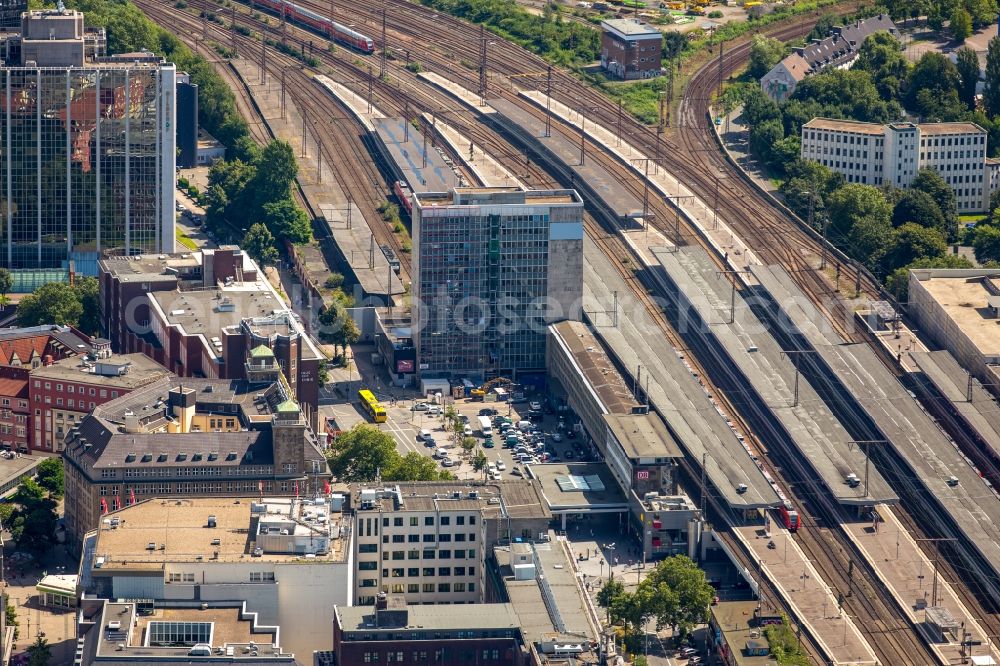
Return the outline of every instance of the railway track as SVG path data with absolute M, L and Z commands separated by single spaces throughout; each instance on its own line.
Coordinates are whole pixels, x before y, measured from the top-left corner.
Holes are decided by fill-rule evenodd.
M 406 106 L 434 111 L 443 107 L 454 107 L 453 100 L 432 91 L 417 92 L 419 87 L 409 84 L 405 93 L 401 87 L 395 88 L 380 79 L 371 80 L 367 68 L 372 66 L 377 56 L 364 57 L 349 53 L 343 58 L 324 52 L 319 52 L 324 63 L 338 70 L 346 70 L 354 76 L 353 82 L 359 84 L 367 79 L 371 84 L 373 101 L 386 111 L 403 112 Z M 914 650 L 922 648 L 926 654 L 926 646 L 916 638 L 909 626 L 899 626 L 900 618 L 887 608 L 879 606 L 877 600 L 867 600 L 868 594 L 860 596 L 867 598 L 859 602 L 848 601 L 848 610 L 861 620 L 858 626 L 871 628 L 867 636 L 873 645 L 878 645 L 888 663 L 900 663 L 899 658 L 911 660 Z M 533 177 L 535 186 L 543 187 L 552 183 L 547 176 L 533 167 L 524 167 L 517 151 L 508 147 L 476 122 L 454 121 L 463 114 L 452 110 L 454 116 L 448 120 L 460 131 L 474 137 L 478 142 L 500 148 L 500 161 L 517 173 Z M 827 562 L 823 568 L 824 576 L 830 576 L 828 582 L 840 588 L 846 579 L 847 560 L 833 558 L 830 553 L 836 545 L 841 553 L 846 552 L 836 537 L 828 536 L 812 545 L 804 545 L 814 559 Z M 605 254 L 611 258 L 625 279 L 634 285 L 636 276 L 623 270 L 622 258 L 630 256 L 630 252 L 620 240 L 612 241 L 610 236 L 602 233 L 593 218 L 588 220 L 588 232 Z M 614 172 L 622 175 L 622 181 L 634 194 L 641 195 L 642 188 L 635 177 L 614 160 L 600 151 L 592 148 L 589 157 L 601 159 L 603 164 Z M 662 313 L 649 297 L 648 288 L 638 287 L 634 290 L 660 324 L 668 338 L 679 349 L 685 348 L 684 342 L 677 337 L 664 319 Z M 456 68 L 453 62 L 442 61 L 434 68 L 474 89 L 479 80 L 470 75 L 463 66 Z M 258 29 L 265 34 L 294 40 L 305 50 L 310 38 L 297 36 L 297 29 L 289 26 L 280 31 L 272 25 L 258 22 Z M 305 83 L 302 87 L 312 90 L 315 94 L 303 97 L 301 91 L 291 93 L 296 100 L 302 99 L 305 108 L 329 109 L 317 95 L 313 85 Z M 804 261 L 801 249 L 789 245 L 786 239 L 782 246 L 784 264 L 795 260 L 795 265 L 801 267 Z M 675 214 L 667 203 L 652 195 L 650 199 L 651 209 L 661 221 Z M 356 141 L 351 142 L 349 137 L 333 134 L 337 130 L 329 129 L 330 146 L 342 146 L 344 141 L 348 141 L 356 155 L 361 148 Z M 729 221 L 741 212 L 745 213 L 748 207 L 722 204 L 719 211 Z M 394 77 L 401 81 L 406 80 L 407 76 L 401 65 L 391 62 L 386 64 Z M 287 55 L 283 61 L 275 51 L 271 50 L 270 61 L 293 66 L 298 72 L 299 64 Z M 773 242 L 778 235 L 774 232 L 768 235 L 761 231 L 753 236 L 760 242 Z M 220 44 L 230 34 L 210 26 L 218 37 Z M 414 30 L 429 23 L 425 18 L 413 20 Z M 665 140 L 664 145 L 668 154 L 672 145 L 677 150 L 677 145 Z M 635 143 L 635 133 L 629 134 L 625 129 L 626 138 Z M 253 40 L 246 39 L 244 48 L 252 48 Z M 860 585 L 872 587 L 871 581 L 862 579 Z M 687 227 L 687 238 L 695 237 L 694 231 Z M 517 98 L 508 91 L 499 91 L 511 98 Z M 148 0 L 139 0 L 139 4 L 145 8 Z M 554 97 L 561 96 L 557 87 L 553 92 Z M 813 525 L 818 526 L 822 522 L 813 518 Z M 708 201 L 711 197 L 701 193 L 702 199 Z M 203 1 L 203 7 L 212 7 L 211 3 Z M 815 275 L 814 271 L 810 268 L 804 272 Z M 316 10 L 322 9 L 318 3 L 314 3 Z M 329 122 L 330 126 L 337 126 L 341 123 Z M 689 173 L 690 164 L 684 171 L 685 175 Z M 532 108 L 533 113 L 545 113 Z M 306 83 L 308 78 L 302 72 L 303 79 Z M 787 222 L 783 234 L 788 233 Z M 830 573 L 840 572 L 836 578 Z M 432 19 L 431 24 L 437 24 L 437 19 Z M 200 23 L 197 19 L 192 19 L 196 25 Z M 517 48 L 506 45 L 502 48 Z M 194 27 L 188 22 L 188 28 Z M 454 44 L 454 35 L 450 38 Z M 516 67 L 512 73 L 518 73 Z M 681 159 L 674 157 L 675 162 Z

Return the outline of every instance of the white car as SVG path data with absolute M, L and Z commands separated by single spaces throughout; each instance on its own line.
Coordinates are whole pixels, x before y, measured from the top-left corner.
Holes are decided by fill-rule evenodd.
M 427 411 L 429 415 L 440 415 L 442 412 L 441 407 L 437 405 L 428 405 Z
M 426 403 L 421 402 L 413 404 L 412 411 L 428 411 L 430 406 Z
M 421 441 L 425 441 L 432 440 L 433 436 L 429 429 L 423 429 L 418 433 L 417 439 Z
M 506 470 L 506 466 L 503 460 L 498 460 L 496 464 L 496 469 L 500 471 L 502 471 Z
M 449 467 L 457 465 L 456 461 L 450 458 L 445 458 L 441 460 L 441 465 L 444 467 Z
M 473 435 L 473 431 L 471 427 L 468 425 L 466 425 L 463 430 L 463 435 L 467 437 L 469 437 Z
M 533 401 L 529 403 L 530 410 L 539 411 L 543 408 L 542 407 L 541 403 L 537 401 Z
M 488 474 L 488 478 L 491 480 L 498 481 L 502 479 L 502 474 L 498 471 L 494 471 Z

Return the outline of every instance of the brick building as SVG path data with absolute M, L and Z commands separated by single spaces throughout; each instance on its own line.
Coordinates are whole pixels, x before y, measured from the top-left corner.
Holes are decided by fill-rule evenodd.
M 143 354 L 112 355 L 108 349 L 83 357 L 71 357 L 45 363 L 31 371 L 30 386 L 31 406 L 36 411 L 32 423 L 35 448 L 47 451 L 62 451 L 66 433 L 96 407 L 171 374 L 167 370 Z M 0 432 L 3 426 L 0 417 Z
M 315 493 L 331 475 L 315 435 L 282 382 L 256 382 L 166 377 L 98 406 L 77 425 L 69 429 L 65 445 L 65 522 L 71 543 L 77 546 L 84 533 L 97 527 L 101 514 L 150 497 L 179 497 L 260 494 L 282 496 Z
M 335 607 L 333 630 L 333 663 L 337 666 L 352 666 L 356 664 L 415 663 L 448 666 L 490 665 L 521 666 L 531 662 L 525 647 L 519 620 L 510 604 L 444 605 L 407 605 L 402 597 L 381 595 L 374 607 Z
M 102 327 L 108 334 L 114 351 L 121 353 L 142 352 L 179 376 L 246 380 L 249 352 L 262 344 L 270 348 L 306 418 L 315 431 L 318 423 L 319 369 L 323 356 L 306 332 L 297 314 L 293 313 L 246 253 L 236 246 L 227 246 L 193 253 L 106 258 L 99 263 Z
M 661 75 L 663 34 L 654 27 L 633 19 L 612 19 L 601 22 L 601 67 L 612 76 L 627 80 L 652 78 Z

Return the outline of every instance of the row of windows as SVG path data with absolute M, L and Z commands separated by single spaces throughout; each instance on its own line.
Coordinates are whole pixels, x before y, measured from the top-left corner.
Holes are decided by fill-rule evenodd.
M 212 476 L 271 476 L 274 469 L 270 466 L 251 465 L 247 466 L 222 467 L 218 466 L 164 468 L 154 467 L 144 468 L 125 468 L 123 472 L 124 478 L 160 477 L 168 477 L 172 478 L 181 477 Z M 101 470 L 102 478 L 117 478 L 119 469 L 115 468 Z
M 469 583 L 418 583 L 383 585 L 383 590 L 397 594 L 407 593 L 411 594 L 426 593 L 456 593 L 475 592 L 476 584 L 471 582 Z M 359 581 L 359 588 L 373 588 L 378 586 L 378 579 L 364 578 Z
M 480 656 L 473 650 L 466 650 L 463 656 L 464 663 L 480 663 L 501 660 L 500 651 L 496 649 L 483 649 Z M 405 651 L 390 651 L 385 654 L 384 663 L 403 663 L 407 661 Z M 363 663 L 383 663 L 382 652 L 376 650 L 363 652 Z M 429 662 L 429 653 L 425 650 L 415 650 L 409 653 L 413 663 Z M 445 649 L 439 649 L 431 653 L 434 662 L 441 662 L 445 657 Z
M 407 535 L 395 534 L 391 536 L 391 543 L 417 543 L 421 542 L 421 535 L 423 542 L 434 542 L 435 538 L 435 534 L 411 534 Z M 443 533 L 437 535 L 437 542 L 451 542 L 453 536 L 455 542 L 466 542 L 466 534 L 462 533 L 454 534 Z M 382 543 L 390 543 L 390 535 L 382 534 Z M 468 533 L 468 541 L 475 541 L 476 537 L 475 533 Z
M 65 392 L 69 394 L 78 393 L 82 395 L 87 395 L 89 389 L 89 395 L 93 396 L 97 395 L 97 390 L 93 387 L 87 388 L 83 386 L 78 386 L 68 383 L 65 387 Z M 55 390 L 58 392 L 64 392 L 64 385 L 61 383 L 55 383 Z M 99 394 L 101 398 L 108 398 L 108 389 L 100 389 Z M 51 390 L 53 383 L 45 381 L 44 386 L 44 390 Z M 118 391 L 111 390 L 110 395 L 111 399 L 119 397 Z M 34 380 L 34 388 L 41 388 L 41 382 L 38 380 Z
M 475 576 L 475 567 L 436 567 L 425 567 L 421 568 L 415 567 L 405 568 L 382 569 L 382 574 L 383 578 L 417 577 L 422 576 L 434 576 L 447 577 L 452 576 L 454 570 L 454 576 Z M 376 564 L 374 562 L 361 564 Z M 366 568 L 362 570 L 370 570 L 372 569 Z
M 246 492 L 257 493 L 259 489 L 257 481 L 249 481 L 235 482 L 231 481 L 224 483 L 180 483 L 176 484 L 164 483 L 138 484 L 127 488 L 138 496 L 155 496 L 174 493 L 183 494 L 205 492 L 222 492 L 224 488 L 227 493 Z M 102 496 L 128 494 L 122 486 L 112 486 L 100 485 L 98 493 Z M 283 493 L 290 492 L 290 485 L 287 481 L 276 484 L 279 491 Z M 270 481 L 263 481 L 263 492 L 269 492 L 275 489 L 275 484 Z
M 476 515 L 472 514 L 467 517 L 463 515 L 455 516 L 455 525 L 465 525 L 467 519 L 469 525 L 476 525 Z M 410 527 L 415 527 L 419 526 L 420 520 L 418 516 L 411 516 L 407 521 Z M 435 516 L 426 516 L 423 520 L 423 526 L 435 526 Z M 451 524 L 451 516 L 440 516 L 438 525 L 447 526 Z M 404 518 L 400 517 L 396 517 L 391 520 L 394 527 L 400 527 L 404 526 Z M 390 519 L 387 517 L 383 517 L 382 522 L 383 527 L 388 527 Z
M 391 560 L 395 561 L 425 559 L 449 559 L 453 557 L 457 559 L 465 559 L 467 552 L 470 559 L 475 558 L 475 549 L 442 549 L 424 548 L 422 551 L 418 549 L 387 551 L 382 551 L 382 560 L 386 561 Z M 378 544 L 359 544 L 359 553 L 366 554 L 377 553 Z

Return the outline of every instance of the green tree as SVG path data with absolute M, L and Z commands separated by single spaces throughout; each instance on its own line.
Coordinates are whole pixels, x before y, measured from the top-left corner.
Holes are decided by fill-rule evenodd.
M 953 189 L 935 169 L 924 168 L 919 170 L 910 187 L 927 194 L 934 200 L 944 217 L 944 226 L 941 231 L 947 241 L 953 241 L 957 236 L 958 217 L 956 199 Z
M 14 285 L 14 280 L 12 272 L 9 269 L 0 267 L 0 304 L 7 304 L 7 296 L 11 291 Z
M 383 472 L 383 479 L 389 481 L 430 481 L 452 478 L 449 473 L 439 469 L 436 462 L 431 458 L 412 451 L 403 456 L 398 456 L 397 462 L 387 470 Z
M 964 42 L 972 33 L 972 19 L 969 13 L 963 7 L 958 7 L 952 14 L 950 20 L 950 30 L 955 40 L 959 42 Z
M 696 625 L 706 621 L 708 617 L 709 606 L 714 597 L 714 590 L 707 582 L 704 571 L 688 557 L 681 555 L 675 555 L 659 562 L 638 587 L 648 586 L 653 592 L 655 612 L 659 626 L 670 626 L 675 632 L 679 630 L 683 636 Z
M 333 331 L 332 336 L 332 343 L 339 346 L 344 353 L 346 353 L 346 348 L 355 343 L 360 339 L 360 331 L 352 317 L 346 315 L 345 309 L 345 315 L 340 326 Z
M 598 604 L 602 607 L 606 608 L 610 607 L 615 599 L 625 593 L 625 589 L 620 579 L 614 579 L 612 578 L 603 584 L 596 597 Z
M 858 52 L 858 57 L 851 69 L 869 72 L 877 89 L 884 100 L 894 100 L 898 97 L 901 85 L 907 79 L 909 64 L 904 55 L 902 46 L 898 39 L 886 32 L 880 32 L 868 37 L 862 44 Z
M 946 225 L 945 218 L 936 201 L 925 191 L 911 188 L 905 191 L 893 209 L 892 218 L 893 225 L 898 227 L 907 222 L 913 222 L 925 227 L 937 229 L 946 234 Z
M 54 534 L 57 520 L 55 501 L 47 496 L 46 490 L 33 479 L 29 478 L 22 481 L 10 499 L 17 507 L 11 514 L 6 526 L 18 548 L 24 550 L 36 557 L 40 557 L 50 549 L 55 542 Z
M 946 56 L 934 51 L 928 51 L 920 58 L 910 72 L 906 85 L 906 93 L 904 99 L 905 106 L 912 111 L 926 115 L 935 111 L 939 112 L 941 108 L 949 109 L 961 105 L 958 98 L 959 76 L 957 68 Z
M 889 222 L 883 219 L 874 217 L 863 217 L 855 221 L 848 238 L 833 239 L 847 251 L 849 255 L 863 262 L 868 269 L 880 275 L 885 270 L 884 263 L 886 256 L 895 245 L 897 233 Z
M 26 666 L 48 666 L 52 657 L 50 648 L 47 639 L 39 635 L 34 643 L 27 650 L 29 658 Z
M 308 216 L 289 196 L 276 201 L 263 204 L 264 221 L 270 229 L 275 237 L 286 239 L 296 244 L 307 243 L 312 237 L 311 228 Z
M 253 194 L 257 209 L 263 209 L 265 205 L 290 198 L 291 186 L 297 176 L 298 168 L 293 149 L 288 143 L 282 140 L 274 140 L 263 149 L 252 186 Z
M 234 142 L 227 151 L 227 157 L 231 160 L 238 160 L 244 163 L 253 164 L 259 164 L 262 158 L 262 149 L 259 144 L 249 136 L 242 136 Z
M 761 78 L 786 56 L 787 48 L 783 42 L 769 37 L 756 35 L 752 38 L 747 70 L 748 75 L 755 79 Z
M 115 9 L 107 12 L 107 45 L 110 53 L 123 53 L 134 52 L 153 48 L 155 44 L 156 26 L 147 20 L 136 6 L 130 3 L 115 3 Z
M 841 19 L 836 14 L 828 13 L 824 13 L 817 21 L 812 30 L 806 37 L 805 42 L 809 43 L 815 40 L 821 40 L 830 35 L 832 28 L 838 25 Z
M 37 482 L 43 488 L 52 496 L 57 498 L 62 496 L 64 491 L 64 480 L 63 463 L 61 457 L 49 457 L 44 460 L 38 465 L 37 472 Z
M 976 226 L 973 236 L 972 244 L 974 249 L 975 257 L 978 262 L 983 263 L 990 261 L 1000 261 L 1000 227 L 980 224 Z
M 866 217 L 876 221 L 888 223 L 891 215 L 891 208 L 880 190 L 873 186 L 854 183 L 845 185 L 834 192 L 828 197 L 826 203 L 830 221 L 830 235 L 834 238 L 847 238 L 856 221 Z
M 798 85 L 791 99 L 815 104 L 811 108 L 815 110 L 822 109 L 822 115 L 837 118 L 847 118 L 869 122 L 882 123 L 897 121 L 901 114 L 901 109 L 896 101 L 883 99 L 873 82 L 871 73 L 861 70 L 845 70 L 833 69 L 806 78 Z M 785 128 L 793 133 L 797 133 L 796 128 L 790 126 Z
M 466 453 L 470 453 L 474 449 L 476 445 L 476 440 L 472 437 L 462 437 L 460 440 L 460 446 Z
M 472 460 L 472 464 L 475 471 L 480 471 L 484 470 L 487 466 L 489 461 L 485 453 L 480 449 L 475 455 Z
M 989 211 L 988 211 L 991 218 L 993 217 L 995 212 L 1000 206 L 1000 189 L 992 193 L 990 197 Z
M 891 260 L 893 268 L 907 265 L 920 258 L 926 257 L 930 258 L 943 256 L 947 250 L 947 244 L 940 231 L 911 223 L 905 223 L 897 231 L 895 245 L 891 252 Z
M 264 224 L 256 223 L 249 228 L 242 242 L 242 246 L 260 267 L 276 263 L 279 257 L 274 238 L 270 231 Z
M 680 56 L 688 44 L 687 38 L 684 34 L 674 31 L 666 31 L 663 35 L 663 46 L 662 55 L 664 60 L 671 61 Z
M 14 640 L 16 641 L 19 636 L 19 622 L 17 616 L 17 611 L 16 607 L 8 601 L 6 603 L 6 626 L 14 628 Z
M 991 117 L 1000 115 L 1000 37 L 995 37 L 990 40 L 988 47 L 983 97 L 983 101 L 986 112 Z
M 44 284 L 31 294 L 25 296 L 18 305 L 17 312 L 18 325 L 24 327 L 48 324 L 71 325 L 78 325 L 83 314 L 83 307 L 77 293 L 71 285 L 64 283 L 54 283 Z
M 332 473 L 342 482 L 373 481 L 379 473 L 385 474 L 394 469 L 399 463 L 399 458 L 393 438 L 373 425 L 362 423 L 341 434 L 328 452 L 329 465 Z
M 101 333 L 100 307 L 100 287 L 97 278 L 92 277 L 76 278 L 73 287 L 74 291 L 82 307 L 82 312 L 77 325 L 80 330 L 89 335 L 96 336 Z
M 956 67 L 960 79 L 959 97 L 969 110 L 974 110 L 976 105 L 976 89 L 980 76 L 980 65 L 978 56 L 974 50 L 965 46 L 957 51 Z
M 784 137 L 784 131 L 781 122 L 777 120 L 769 120 L 762 123 L 755 125 L 750 128 L 749 144 L 754 153 L 765 162 L 769 164 L 773 164 L 775 160 L 774 148 Z

